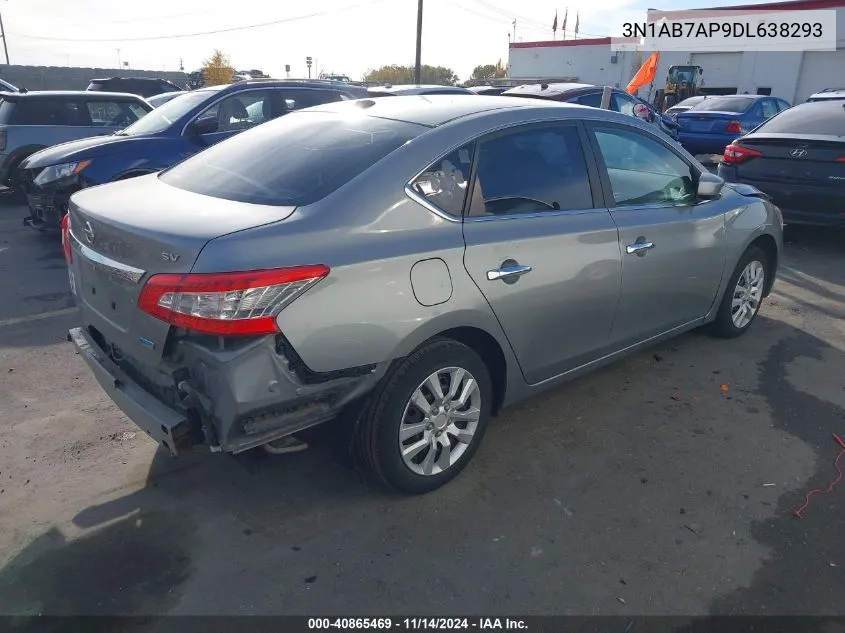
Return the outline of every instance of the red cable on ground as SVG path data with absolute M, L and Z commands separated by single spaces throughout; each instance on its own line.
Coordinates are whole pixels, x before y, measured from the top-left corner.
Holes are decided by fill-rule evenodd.
M 834 432 L 833 436 L 836 441 L 842 448 L 842 449 L 836 457 L 834 462 L 838 475 L 836 479 L 824 490 L 818 489 L 814 489 L 807 493 L 805 499 L 805 503 L 794 512 L 794 515 L 799 518 L 804 518 L 801 514 L 809 505 L 811 496 L 817 493 L 830 493 L 834 487 L 842 478 L 843 474 L 839 464 L 839 460 L 845 453 L 845 441 L 838 435 Z

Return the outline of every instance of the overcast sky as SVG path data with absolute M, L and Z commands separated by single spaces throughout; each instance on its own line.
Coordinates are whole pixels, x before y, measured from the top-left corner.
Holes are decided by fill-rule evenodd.
M 291 64 L 293 76 L 307 76 L 305 57 L 310 55 L 321 69 L 359 79 L 366 70 L 386 64 L 413 64 L 415 54 L 416 0 L 310 0 L 306 2 L 260 0 L 0 0 L 0 10 L 6 30 L 11 64 L 63 65 L 117 68 L 119 61 L 128 61 L 132 68 L 178 70 L 181 58 L 187 71 L 196 70 L 215 47 L 225 51 L 239 70 L 256 68 L 283 78 L 285 64 Z M 707 3 L 690 0 L 673 0 L 663 5 L 643 0 L 425 0 L 422 63 L 449 66 L 464 80 L 477 64 L 507 62 L 508 38 L 516 18 L 516 39 L 524 41 L 551 39 L 551 26 L 557 9 L 560 29 L 568 3 L 568 31 L 574 30 L 576 13 L 580 12 L 580 37 L 618 35 L 625 20 L 645 20 L 645 8 L 676 9 L 737 3 L 723 0 Z M 188 37 L 171 37 L 241 27 L 276 21 L 280 23 L 252 28 Z

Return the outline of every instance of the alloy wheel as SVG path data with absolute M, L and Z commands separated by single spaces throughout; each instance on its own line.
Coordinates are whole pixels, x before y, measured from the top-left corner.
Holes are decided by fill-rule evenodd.
M 733 293 L 731 308 L 731 319 L 734 326 L 739 329 L 747 327 L 759 309 L 763 294 L 765 278 L 765 270 L 761 262 L 753 260 L 748 263 L 739 277 Z

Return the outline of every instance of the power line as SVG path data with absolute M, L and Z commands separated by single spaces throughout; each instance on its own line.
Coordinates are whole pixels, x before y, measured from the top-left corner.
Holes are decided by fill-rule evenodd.
M 240 31 L 298 21 L 377 4 L 386 0 L 370 0 L 370 1 L 339 7 L 330 10 L 255 24 L 191 33 L 129 38 L 97 38 L 93 39 L 83 38 L 68 38 L 36 36 L 19 33 L 8 33 L 13 36 L 36 40 L 70 42 L 83 42 L 87 43 L 98 42 L 121 42 L 148 41 L 185 38 L 239 31 Z

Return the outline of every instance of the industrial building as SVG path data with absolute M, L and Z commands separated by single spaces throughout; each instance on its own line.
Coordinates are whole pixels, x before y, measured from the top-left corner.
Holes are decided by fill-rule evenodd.
M 835 9 L 837 20 L 837 49 L 833 51 L 790 51 L 694 52 L 669 51 L 661 53 L 653 90 L 661 88 L 669 67 L 673 65 L 691 64 L 703 67 L 703 91 L 712 94 L 772 94 L 795 104 L 804 102 L 809 96 L 826 88 L 845 88 L 845 0 L 794 0 L 787 2 L 721 7 L 717 10 L 759 10 L 780 11 L 791 9 Z M 651 51 L 613 51 L 610 37 L 554 41 L 516 42 L 510 44 L 508 73 L 512 81 L 565 80 L 583 83 L 625 87 Z M 639 96 L 649 99 L 646 89 L 641 89 Z

